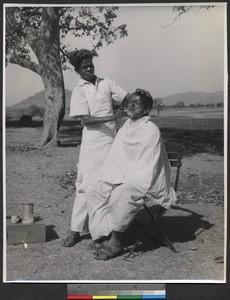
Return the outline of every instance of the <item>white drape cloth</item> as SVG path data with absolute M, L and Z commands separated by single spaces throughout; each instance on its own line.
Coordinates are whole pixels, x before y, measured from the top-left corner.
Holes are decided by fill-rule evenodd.
M 149 117 L 144 117 L 136 121 L 128 119 L 121 129 L 119 130 L 117 135 L 103 165 L 101 175 L 101 181 L 111 184 L 129 183 L 139 190 L 139 191 L 155 200 L 157 204 L 164 206 L 165 208 L 169 208 L 171 204 L 171 201 L 175 199 L 175 192 L 170 186 L 170 166 L 166 151 L 158 127 L 149 120 Z
M 137 213 L 143 206 L 143 194 L 133 186 L 129 184 L 125 183 L 119 185 L 113 186 L 108 184 L 104 182 L 96 182 L 88 187 L 86 194 L 87 202 L 87 206 L 89 214 L 89 230 L 93 240 L 97 239 L 104 236 L 108 236 L 113 230 L 119 232 L 124 232 L 127 228 Z
M 95 239 L 101 236 L 109 234 L 113 230 L 124 232 L 132 219 L 142 206 L 144 196 L 151 197 L 155 203 L 160 205 L 168 209 L 176 199 L 175 191 L 170 186 L 170 167 L 166 151 L 164 147 L 158 127 L 151 122 L 148 117 L 144 117 L 136 121 L 128 120 L 119 131 L 112 145 L 101 170 L 100 182 L 88 185 L 86 194 L 90 221 L 90 231 L 93 238 Z

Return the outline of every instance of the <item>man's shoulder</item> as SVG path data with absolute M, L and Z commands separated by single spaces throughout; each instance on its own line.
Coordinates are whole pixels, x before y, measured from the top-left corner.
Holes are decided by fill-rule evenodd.
M 97 79 L 99 83 L 104 83 L 109 84 L 110 82 L 114 82 L 112 80 L 106 77 L 105 78 L 99 77 Z
M 82 88 L 78 86 L 80 85 L 77 85 L 73 88 L 72 93 L 72 95 L 75 94 L 79 93 L 82 89 Z
M 84 82 L 80 79 L 79 80 L 75 86 L 74 85 L 73 91 L 76 90 L 77 90 L 83 86 L 84 86 Z
M 83 97 L 85 98 L 86 93 L 84 88 L 85 87 L 80 85 L 80 87 L 78 83 L 73 89 L 71 96 L 71 100 L 77 101 L 75 100 L 80 99 Z

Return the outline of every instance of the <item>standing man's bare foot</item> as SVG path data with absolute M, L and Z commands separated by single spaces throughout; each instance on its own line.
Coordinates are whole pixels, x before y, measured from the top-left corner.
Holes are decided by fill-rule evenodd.
M 79 232 L 71 231 L 70 231 L 66 237 L 66 238 L 62 240 L 62 246 L 67 247 L 71 247 L 73 246 L 80 241 L 80 236 Z

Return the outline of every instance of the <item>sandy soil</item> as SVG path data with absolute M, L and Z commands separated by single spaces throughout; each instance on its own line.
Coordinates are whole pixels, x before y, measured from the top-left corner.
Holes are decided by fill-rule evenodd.
M 165 281 L 174 280 L 224 280 L 224 264 L 215 262 L 215 258 L 224 255 L 224 226 L 223 157 L 204 153 L 195 154 L 184 158 L 180 176 L 178 204 L 166 213 L 161 220 L 161 224 L 179 252 L 175 253 L 155 238 L 144 237 L 143 242 L 138 248 L 135 257 L 124 261 L 124 255 L 105 262 L 93 260 L 92 251 L 86 250 L 91 238 L 87 235 L 79 244 L 71 248 L 65 248 L 61 246 L 61 240 L 69 230 L 71 214 L 75 191 L 74 182 L 76 178 L 76 164 L 78 160 L 79 146 L 63 147 L 41 150 L 31 148 L 31 144 L 38 138 L 42 128 L 7 128 L 6 166 L 6 209 L 7 217 L 14 214 L 21 215 L 23 202 L 35 202 L 35 216 L 42 218 L 47 228 L 47 242 L 42 244 L 30 244 L 26 250 L 23 245 L 7 245 L 7 280 L 161 280 Z M 124 243 L 128 249 L 142 233 L 132 224 L 124 236 Z M 142 211 L 139 216 L 142 221 L 146 217 Z M 155 237 L 160 235 L 154 231 Z

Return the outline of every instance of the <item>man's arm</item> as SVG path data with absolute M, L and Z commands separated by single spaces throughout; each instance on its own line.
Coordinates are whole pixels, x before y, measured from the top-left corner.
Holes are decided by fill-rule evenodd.
M 81 115 L 81 120 L 83 125 L 86 126 L 94 126 L 98 125 L 111 121 L 115 121 L 115 119 L 116 119 L 114 115 L 113 116 L 101 117 L 95 117 L 88 115 L 83 115 L 82 117 Z
M 103 117 L 94 117 L 89 115 L 85 115 L 73 117 L 74 119 L 81 118 L 81 121 L 84 126 L 95 126 L 100 125 L 107 122 L 113 121 L 117 121 L 123 117 L 124 116 L 124 112 L 123 108 L 119 108 L 116 112 L 115 115 L 111 116 Z
M 124 109 L 123 107 L 119 107 L 116 112 L 113 116 L 103 117 L 95 117 L 88 115 L 83 115 L 81 118 L 82 124 L 85 126 L 94 126 L 98 125 L 111 121 L 117 121 L 119 122 L 125 115 Z

